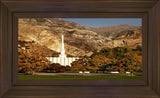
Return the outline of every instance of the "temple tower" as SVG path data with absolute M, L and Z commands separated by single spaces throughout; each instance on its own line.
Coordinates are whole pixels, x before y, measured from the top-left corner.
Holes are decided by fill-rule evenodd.
M 74 61 L 78 60 L 80 58 L 76 57 L 67 57 L 65 53 L 64 42 L 64 35 L 62 35 L 61 40 L 62 44 L 61 42 L 61 49 L 59 57 L 47 57 L 48 60 L 52 63 L 58 63 L 63 66 L 71 66 L 71 63 Z
M 66 56 L 64 46 L 64 35 L 62 35 L 62 39 L 61 48 L 61 54 L 58 56 L 61 58 L 66 58 Z

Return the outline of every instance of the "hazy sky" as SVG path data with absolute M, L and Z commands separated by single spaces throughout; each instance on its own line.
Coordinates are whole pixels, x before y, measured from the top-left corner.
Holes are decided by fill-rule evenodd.
M 60 18 L 63 20 L 74 22 L 80 24 L 84 26 L 93 27 L 102 27 L 111 26 L 118 25 L 127 24 L 137 26 L 141 26 L 142 24 L 142 19 L 140 18 Z

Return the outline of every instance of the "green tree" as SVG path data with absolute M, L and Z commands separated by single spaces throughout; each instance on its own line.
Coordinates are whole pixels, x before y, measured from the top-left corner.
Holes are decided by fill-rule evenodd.
M 136 48 L 137 51 L 142 51 L 142 46 L 138 45 Z

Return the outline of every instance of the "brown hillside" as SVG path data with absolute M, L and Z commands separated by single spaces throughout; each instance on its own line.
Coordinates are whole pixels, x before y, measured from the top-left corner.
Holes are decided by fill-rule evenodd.
M 85 27 L 76 23 L 71 22 L 62 20 L 59 18 L 26 18 L 22 19 L 19 19 L 19 23 L 18 34 L 19 34 L 18 39 L 20 41 L 33 41 L 36 43 L 29 46 L 34 47 L 38 47 L 35 49 L 30 48 L 32 49 L 30 50 L 37 51 L 36 49 L 41 49 L 39 48 L 46 47 L 39 52 L 41 52 L 47 55 L 51 54 L 50 53 L 48 54 L 42 51 L 48 50 L 46 49 L 59 53 L 61 48 L 61 36 L 63 32 L 63 36 L 64 35 L 65 49 L 67 55 L 78 56 L 91 55 L 94 50 L 99 50 L 103 47 L 114 47 L 123 46 L 123 40 L 127 40 L 128 44 L 128 46 L 134 47 L 138 45 L 141 45 L 141 38 L 137 36 L 141 36 L 141 29 L 138 29 L 139 27 L 128 25 L 122 25 L 110 27 L 98 28 L 93 28 Z M 102 33 L 105 32 L 104 34 Z
M 122 31 L 135 30 L 139 27 L 138 26 L 134 26 L 125 24 L 123 25 L 119 25 L 107 27 L 93 28 L 88 28 L 91 30 L 98 33 L 99 34 L 106 36 L 108 35 L 106 34 L 111 34 L 112 32 L 112 34 L 121 32 Z

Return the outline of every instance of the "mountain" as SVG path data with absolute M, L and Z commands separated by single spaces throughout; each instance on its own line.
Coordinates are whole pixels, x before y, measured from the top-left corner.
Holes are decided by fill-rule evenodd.
M 106 32 L 110 32 L 114 33 L 128 30 L 136 30 L 138 26 L 128 25 L 129 24 L 124 24 L 122 25 L 118 25 L 106 27 L 90 28 L 90 30 L 91 30 L 96 32 L 100 34 L 102 34 Z
M 86 55 L 90 56 L 94 50 L 99 50 L 103 47 L 111 47 L 124 46 L 124 41 L 130 46 L 134 48 L 137 45 L 141 45 L 141 27 L 139 27 L 128 25 L 122 25 L 110 27 L 98 28 L 91 28 L 80 25 L 76 23 L 62 20 L 59 18 L 21 18 L 20 20 L 19 18 L 19 22 L 18 35 L 19 33 L 18 40 L 20 41 L 31 42 L 35 42 L 33 43 L 29 47 L 33 46 L 38 47 L 37 49 L 43 48 L 45 49 L 40 51 L 43 52 L 46 48 L 50 50 L 54 53 L 59 53 L 61 48 L 61 36 L 63 32 L 66 53 L 67 55 L 76 56 L 82 56 Z M 30 48 L 30 52 L 34 49 Z M 46 54 L 47 56 L 50 54 Z
M 20 41 L 19 39 L 18 44 L 18 51 L 20 52 L 24 50 L 29 50 L 30 52 L 34 52 L 38 53 L 43 56 L 48 57 L 53 56 L 53 55 L 57 57 L 58 57 L 59 53 L 50 49 L 49 49 L 46 47 L 38 44 L 33 41 L 32 42 L 30 41 Z
M 116 37 L 117 34 L 123 31 L 131 31 L 135 30 L 140 26 L 136 26 L 125 24 L 121 25 L 119 25 L 107 27 L 91 28 L 88 29 L 95 32 L 96 32 L 101 35 L 107 37 L 113 38 Z

